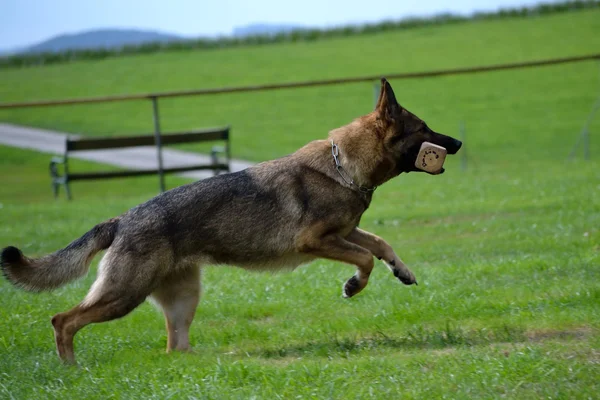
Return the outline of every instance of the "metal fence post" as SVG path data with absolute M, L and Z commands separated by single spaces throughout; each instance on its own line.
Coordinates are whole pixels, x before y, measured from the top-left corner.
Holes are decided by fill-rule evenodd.
M 160 190 L 163 192 L 165 191 L 164 173 L 163 167 L 162 148 L 160 128 L 160 121 L 158 105 L 158 100 L 156 96 L 151 97 L 153 106 L 153 114 L 154 126 L 155 142 L 157 149 L 158 169 Z
M 460 133 L 460 140 L 461 140 L 463 144 L 463 148 L 461 154 L 461 168 L 463 171 L 467 170 L 467 150 L 465 145 L 466 141 L 466 130 L 464 121 L 460 121 L 459 129 Z
M 568 157 L 569 160 L 574 158 L 579 147 L 581 142 L 583 146 L 583 153 L 585 161 L 590 159 L 590 126 L 598 110 L 600 110 L 600 96 L 599 96 L 590 113 L 586 121 L 578 139 L 575 145 L 571 151 Z
M 583 153 L 585 161 L 590 159 L 590 126 L 594 118 L 597 111 L 600 110 L 600 94 L 593 106 L 591 111 L 587 118 L 580 135 L 576 143 L 568 157 L 569 160 L 574 158 L 576 154 L 578 148 L 581 142 L 583 145 Z M 600 66 L 600 62 L 598 65 Z
M 379 83 L 375 83 L 373 87 L 374 89 L 374 109 L 377 105 L 377 103 L 378 101 L 381 88 L 381 84 Z
M 583 137 L 584 143 L 584 158 L 585 160 L 589 160 L 590 158 L 590 136 L 589 129 L 590 128 L 586 129 L 584 139 Z

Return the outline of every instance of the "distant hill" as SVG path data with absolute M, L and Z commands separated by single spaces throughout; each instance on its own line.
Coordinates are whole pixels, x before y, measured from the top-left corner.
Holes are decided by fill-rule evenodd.
M 61 52 L 67 50 L 90 49 L 113 49 L 122 47 L 126 45 L 139 45 L 152 42 L 168 42 L 184 40 L 184 38 L 179 36 L 153 31 L 147 31 L 127 29 L 101 29 L 72 34 L 65 34 L 57 36 L 37 44 L 21 49 L 21 53 Z
M 275 35 L 281 33 L 288 33 L 295 30 L 305 29 L 307 28 L 299 25 L 287 24 L 274 24 L 260 23 L 251 24 L 239 27 L 235 27 L 233 31 L 233 36 L 238 37 L 252 36 L 263 35 Z
M 423 17 L 408 17 L 374 23 L 342 25 L 325 28 L 321 28 L 284 23 L 273 24 L 267 23 L 252 24 L 235 28 L 230 35 L 225 35 L 190 38 L 156 32 L 133 30 L 109 29 L 86 32 L 74 35 L 62 35 L 22 51 L 18 49 L 0 49 L 0 69 L 27 66 L 39 66 L 83 60 L 98 60 L 114 57 L 123 57 L 135 54 L 148 54 L 160 52 L 204 50 L 287 43 L 308 42 L 361 35 L 372 35 L 385 32 L 476 21 L 499 20 L 510 18 L 529 18 L 587 9 L 600 9 L 600 0 L 545 0 L 549 2 L 535 5 L 477 12 L 467 15 L 446 13 Z M 38 53 L 45 51 L 50 53 Z

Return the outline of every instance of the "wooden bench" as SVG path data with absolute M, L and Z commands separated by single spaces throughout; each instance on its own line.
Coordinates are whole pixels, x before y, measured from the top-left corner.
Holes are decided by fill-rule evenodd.
M 74 181 L 104 179 L 153 175 L 158 174 L 160 179 L 160 188 L 161 192 L 165 190 L 164 181 L 164 173 L 178 173 L 201 170 L 213 170 L 215 175 L 230 171 L 230 148 L 229 141 L 230 127 L 211 129 L 212 130 L 200 130 L 178 133 L 165 134 L 158 137 L 151 135 L 120 137 L 70 137 L 66 138 L 64 157 L 53 157 L 49 165 L 54 197 L 58 197 L 60 186 L 64 186 L 68 200 L 72 198 L 69 184 Z M 69 168 L 69 155 L 74 152 L 80 151 L 101 150 L 134 147 L 155 146 L 157 151 L 158 168 L 130 170 L 85 172 L 72 173 Z M 225 141 L 224 146 L 212 146 L 210 158 L 210 163 L 177 167 L 164 168 L 162 161 L 162 145 L 203 142 L 211 142 L 213 141 Z M 59 165 L 63 165 L 63 174 L 59 174 Z

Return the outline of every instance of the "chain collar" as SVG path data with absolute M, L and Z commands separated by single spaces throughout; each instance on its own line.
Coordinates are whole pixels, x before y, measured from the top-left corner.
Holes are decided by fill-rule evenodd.
M 371 188 L 366 187 L 357 185 L 354 180 L 348 177 L 342 172 L 343 168 L 338 158 L 339 154 L 339 149 L 337 145 L 331 140 L 332 149 L 332 153 L 335 163 L 337 171 L 344 181 L 344 182 L 357 190 L 362 193 L 369 193 L 373 192 L 377 189 L 377 185 Z

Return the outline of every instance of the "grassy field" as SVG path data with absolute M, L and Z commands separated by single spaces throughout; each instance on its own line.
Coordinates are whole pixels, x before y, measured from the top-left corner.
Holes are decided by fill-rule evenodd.
M 21 101 L 239 85 L 429 70 L 596 53 L 600 47 L 600 9 L 537 18 L 479 22 L 419 29 L 310 43 L 287 44 L 216 51 L 160 54 L 44 67 L 3 70 L 0 74 L 1 101 Z M 577 64 L 527 70 L 421 80 L 392 81 L 400 102 L 441 132 L 456 133 L 460 122 L 464 119 L 469 133 L 469 145 L 486 159 L 502 159 L 517 146 L 531 146 L 541 139 L 546 153 L 539 157 L 564 157 L 566 133 L 572 142 L 600 91 L 600 70 L 595 62 Z M 161 102 L 162 126 L 166 131 L 221 125 L 232 125 L 233 155 L 238 158 L 259 161 L 288 154 L 311 139 L 324 137 L 327 131 L 371 110 L 373 103 L 373 87 L 367 83 L 341 86 L 195 98 L 167 99 Z M 146 101 L 0 111 L 0 120 L 27 124 L 79 133 L 102 135 L 152 132 L 152 105 Z M 517 153 L 528 158 L 536 155 L 524 151 Z M 600 149 L 600 141 L 595 141 L 596 149 Z
M 455 156 L 447 162 L 447 172 L 438 178 L 416 173 L 402 176 L 379 189 L 360 226 L 387 239 L 417 275 L 419 287 L 402 287 L 383 265 L 378 265 L 366 290 L 352 300 L 341 299 L 341 284 L 354 273 L 351 266 L 321 260 L 287 274 L 255 274 L 232 268 L 206 268 L 203 280 L 204 292 L 191 333 L 195 354 L 164 354 L 166 339 L 162 314 L 146 303 L 125 319 L 85 328 L 75 339 L 80 369 L 62 367 L 55 353 L 49 318 L 81 301 L 95 276 L 95 265 L 87 278 L 51 293 L 22 293 L 0 279 L 0 398 L 228 398 L 417 398 L 596 398 L 600 388 L 600 211 L 599 117 L 592 125 L 592 161 L 565 160 L 598 93 L 600 71 L 595 63 L 432 80 L 392 82 L 400 99 L 437 130 L 455 135 L 459 121 L 466 120 L 469 169 L 462 171 Z M 198 53 L 164 54 L 19 70 L 3 70 L 0 79 L 1 100 L 27 100 L 332 77 L 390 71 L 411 71 L 589 53 L 600 45 L 600 11 L 589 11 L 531 19 L 482 22 L 304 44 Z M 371 109 L 373 99 L 370 84 L 340 87 L 168 101 L 163 104 L 165 128 L 176 129 L 232 123 L 235 157 L 259 160 L 282 155 Z M 30 255 L 40 255 L 60 248 L 98 222 L 121 213 L 156 193 L 156 178 L 73 184 L 75 202 L 52 201 L 47 168 L 49 156 L 0 146 L 0 246 L 17 245 Z M 0 112 L 2 120 L 99 135 L 150 130 L 150 104 L 124 104 Z M 169 187 L 184 183 L 183 179 L 169 178 Z M 99 166 L 81 162 L 74 167 L 94 169 Z
M 50 317 L 81 301 L 96 274 L 54 292 L 35 295 L 18 291 L 4 281 L 0 282 L 0 318 L 4 325 L 0 333 L 0 398 L 251 398 L 376 398 L 392 396 L 446 398 L 593 398 L 600 389 L 599 280 L 600 173 L 596 162 L 573 169 L 571 164 L 547 162 L 530 171 L 516 165 L 485 167 L 464 173 L 452 167 L 441 178 L 410 174 L 380 188 L 361 226 L 386 238 L 412 267 L 421 283 L 418 287 L 402 287 L 382 265 L 378 265 L 366 291 L 349 301 L 341 298 L 341 284 L 354 272 L 352 267 L 321 260 L 292 273 L 254 274 L 231 268 L 207 268 L 204 277 L 204 293 L 191 334 L 196 355 L 164 354 L 166 337 L 161 314 L 148 304 L 121 320 L 84 329 L 75 340 L 81 369 L 62 368 L 54 351 Z M 108 194 L 106 187 L 75 185 L 76 202 L 52 201 L 44 169 L 48 156 L 0 147 L 4 180 L 0 213 L 0 243 L 20 245 L 27 254 L 43 254 L 63 246 L 97 222 L 120 213 L 152 195 L 157 185 L 154 179 L 112 183 Z

